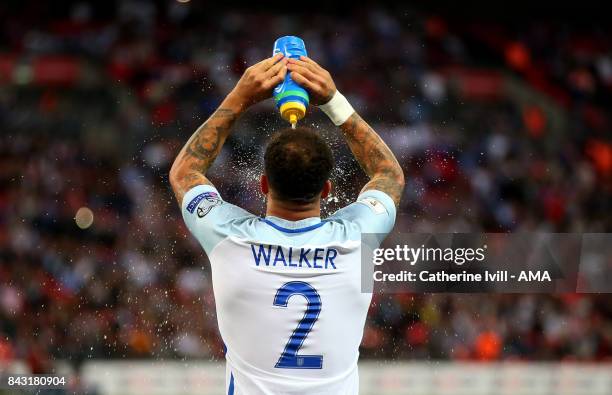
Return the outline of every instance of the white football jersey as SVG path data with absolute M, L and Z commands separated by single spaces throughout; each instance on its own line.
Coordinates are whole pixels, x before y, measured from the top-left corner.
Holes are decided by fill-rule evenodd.
M 394 226 L 396 211 L 392 198 L 380 191 L 366 191 L 353 203 L 324 220 L 317 217 L 296 221 L 289 221 L 275 217 L 257 217 L 238 207 L 223 201 L 216 188 L 202 184 L 190 190 L 183 199 L 182 213 L 187 226 L 203 247 L 210 260 L 219 329 L 226 348 L 226 392 L 233 395 L 272 394 L 358 394 L 357 360 L 371 294 L 361 292 L 361 233 L 377 233 L 384 237 Z

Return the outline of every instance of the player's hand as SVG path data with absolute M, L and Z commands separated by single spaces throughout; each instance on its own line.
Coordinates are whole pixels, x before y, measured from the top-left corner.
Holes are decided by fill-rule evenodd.
M 309 93 L 311 103 L 315 105 L 319 105 L 327 103 L 333 96 L 336 91 L 336 87 L 329 72 L 324 69 L 311 59 L 302 55 L 299 59 L 288 59 L 287 67 L 290 73 L 291 78 L 297 83 L 306 89 Z
M 241 104 L 247 107 L 271 97 L 272 91 L 274 87 L 283 81 L 287 72 L 287 62 L 282 53 L 279 53 L 272 57 L 264 60 L 246 69 L 235 87 L 229 95 L 238 100 Z

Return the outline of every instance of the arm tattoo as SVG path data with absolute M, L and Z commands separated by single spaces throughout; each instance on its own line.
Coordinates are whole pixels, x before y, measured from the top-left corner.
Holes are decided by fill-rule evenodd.
M 218 108 L 205 123 L 198 128 L 185 145 L 175 160 L 171 170 L 171 183 L 178 201 L 181 203 L 184 195 L 187 191 L 197 185 L 206 184 L 212 185 L 210 181 L 204 176 L 219 153 L 229 133 L 239 114 L 235 110 L 224 108 Z
M 398 207 L 404 185 L 404 178 L 402 169 L 394 155 L 389 148 L 376 132 L 355 112 L 344 124 L 340 126 L 346 141 L 354 156 L 369 178 L 371 179 L 364 187 L 361 192 L 374 189 L 387 193 L 393 200 Z
M 228 132 L 236 118 L 236 114 L 229 109 L 219 108 L 211 116 L 192 136 L 186 144 L 186 154 L 209 166 L 216 157 L 220 149 L 220 145 L 221 139 L 226 137 Z

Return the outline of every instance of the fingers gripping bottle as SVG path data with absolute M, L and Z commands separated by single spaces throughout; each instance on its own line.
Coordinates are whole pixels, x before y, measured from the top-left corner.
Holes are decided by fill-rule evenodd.
M 275 103 L 280 112 L 282 118 L 290 122 L 293 128 L 295 128 L 296 123 L 305 116 L 306 111 L 309 101 L 309 96 L 306 90 L 292 80 L 288 72 L 283 82 L 276 87 L 273 92 Z M 295 36 L 285 36 L 276 40 L 274 45 L 273 54 L 282 53 L 285 57 L 299 59 L 300 56 L 307 56 L 307 54 L 303 40 Z

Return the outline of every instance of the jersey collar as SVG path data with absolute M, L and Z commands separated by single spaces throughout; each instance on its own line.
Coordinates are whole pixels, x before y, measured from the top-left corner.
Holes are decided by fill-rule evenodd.
M 320 217 L 313 217 L 307 218 L 297 221 L 291 221 L 277 217 L 273 216 L 268 216 L 264 218 L 260 218 L 260 221 L 262 221 L 278 230 L 288 233 L 299 233 L 304 232 L 315 229 L 323 225 L 325 222 L 320 219 Z

